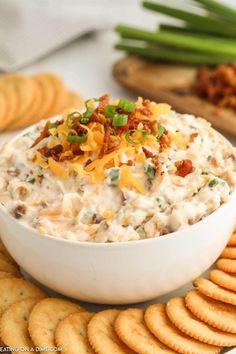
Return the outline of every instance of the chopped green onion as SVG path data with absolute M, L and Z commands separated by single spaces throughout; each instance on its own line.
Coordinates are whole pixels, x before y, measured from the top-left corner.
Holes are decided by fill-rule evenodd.
M 135 106 L 136 104 L 135 103 L 124 99 L 120 99 L 118 104 L 118 108 L 120 108 L 126 112 L 132 112 L 135 110 Z
M 67 115 L 66 123 L 68 127 L 68 128 L 73 129 L 74 127 L 74 126 L 70 124 L 72 123 L 71 120 L 76 117 L 78 118 L 82 116 L 81 115 L 79 112 L 75 111 L 76 112 L 73 112 Z
M 27 179 L 27 182 L 33 184 L 35 183 L 35 178 L 31 178 Z
M 118 182 L 120 174 L 120 172 L 119 168 L 111 168 L 109 172 L 109 181 L 110 179 L 109 184 L 111 186 L 116 186 Z
M 134 129 L 133 130 L 129 130 L 125 133 L 125 137 L 127 141 L 131 144 L 140 144 L 146 141 L 147 137 L 148 134 L 146 130 L 142 130 Z M 129 136 L 133 133 L 135 133 L 135 132 L 139 132 L 143 135 L 142 136 L 140 140 L 134 140 Z
M 159 140 L 163 134 L 165 130 L 165 129 L 162 125 L 158 123 L 158 129 L 157 140 Z
M 141 238 L 145 238 L 146 236 L 146 232 L 144 226 L 144 224 L 140 224 L 135 230 L 140 236 Z
M 107 105 L 105 109 L 105 116 L 106 118 L 110 118 L 114 117 L 115 113 L 116 115 L 116 111 L 117 107 L 116 106 L 108 105 Z
M 75 117 L 80 117 L 81 115 L 79 112 L 75 111 L 67 115 L 67 119 L 71 119 Z
M 81 211 L 80 215 L 81 215 L 80 221 L 84 224 L 92 224 L 94 219 L 96 218 L 96 215 L 93 210 L 92 211 L 90 207 L 84 207 Z
M 219 181 L 216 179 L 212 179 L 208 184 L 209 187 L 212 188 L 219 184 Z
M 155 178 L 156 170 L 151 164 L 148 164 L 144 166 L 144 171 L 146 174 L 149 180 L 153 180 Z
M 210 211 L 206 211 L 202 216 L 201 220 L 202 219 L 203 219 L 207 217 L 207 215 L 208 217 L 210 213 L 208 212 Z
M 207 158 L 208 161 L 210 161 L 212 157 L 210 154 Z
M 92 115 L 94 111 L 94 109 L 90 107 L 87 107 L 87 109 L 85 113 L 83 115 L 84 118 L 91 118 Z
M 157 197 L 156 200 L 158 204 L 158 206 L 161 210 L 163 207 L 163 206 L 161 198 Z
M 49 122 L 48 125 L 48 129 L 52 129 L 57 127 L 57 123 L 53 123 Z
M 67 137 L 67 141 L 70 142 L 80 144 L 85 142 L 86 140 L 86 135 L 84 134 L 76 135 L 68 134 Z
M 128 121 L 128 116 L 125 114 L 120 114 L 116 113 L 113 117 L 112 125 L 115 126 L 123 126 L 127 125 Z
M 88 102 L 91 101 L 97 102 L 100 100 L 97 98 L 92 98 L 88 99 L 84 102 L 86 107 L 88 107 Z
M 84 117 L 84 116 L 80 118 L 79 122 L 82 124 L 88 124 L 90 120 L 90 118 Z

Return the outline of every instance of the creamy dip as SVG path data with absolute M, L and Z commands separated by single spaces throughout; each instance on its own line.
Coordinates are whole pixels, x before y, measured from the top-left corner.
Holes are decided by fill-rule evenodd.
M 157 237 L 185 228 L 201 220 L 213 212 L 228 200 L 236 185 L 236 158 L 235 149 L 203 119 L 185 114 L 181 115 L 171 110 L 169 106 L 139 99 L 135 104 L 124 100 L 109 102 L 109 97 L 105 96 L 98 101 L 89 100 L 84 111 L 55 119 L 50 122 L 42 121 L 16 139 L 6 144 L 0 153 L 0 202 L 19 222 L 28 227 L 32 227 L 40 233 L 71 240 L 95 242 L 118 242 Z

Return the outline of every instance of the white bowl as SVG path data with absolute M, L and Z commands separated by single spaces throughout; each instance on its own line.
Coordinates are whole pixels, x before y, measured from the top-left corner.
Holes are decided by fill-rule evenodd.
M 161 237 L 137 241 L 118 243 L 99 244 L 64 240 L 49 236 L 42 235 L 33 230 L 23 226 L 7 213 L 3 206 L 0 206 L 0 228 L 3 241 L 10 253 L 20 266 L 34 278 L 46 286 L 64 295 L 77 299 L 95 303 L 112 304 L 118 304 L 135 303 L 149 300 L 169 292 L 181 286 L 197 277 L 211 265 L 221 253 L 234 229 L 236 217 L 236 193 L 234 193 L 229 201 L 203 220 L 183 230 Z

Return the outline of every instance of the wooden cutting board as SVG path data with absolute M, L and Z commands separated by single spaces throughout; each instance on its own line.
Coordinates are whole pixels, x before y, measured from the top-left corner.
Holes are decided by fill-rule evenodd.
M 155 63 L 133 56 L 128 56 L 114 64 L 113 72 L 115 79 L 124 86 L 128 88 L 139 95 L 160 102 L 165 102 L 170 104 L 175 111 L 182 113 L 187 113 L 205 118 L 212 123 L 215 128 L 232 135 L 236 137 L 236 112 L 230 109 L 225 109 L 217 107 L 195 95 L 192 88 L 196 77 L 197 68 L 193 66 L 166 64 Z

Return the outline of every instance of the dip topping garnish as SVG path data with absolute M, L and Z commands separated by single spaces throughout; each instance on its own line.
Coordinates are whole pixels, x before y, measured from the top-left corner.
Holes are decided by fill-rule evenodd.
M 85 109 L 83 113 L 75 111 L 67 115 L 63 119 L 52 122 L 47 122 L 39 136 L 31 147 L 36 147 L 34 158 L 34 162 L 45 169 L 49 168 L 54 174 L 63 179 L 69 177 L 71 172 L 77 173 L 79 177 L 84 176 L 89 176 L 92 182 L 97 182 L 102 180 L 107 177 L 103 169 L 112 167 L 120 168 L 125 164 L 130 170 L 129 177 L 131 178 L 133 165 L 140 162 L 144 164 L 146 160 L 152 158 L 159 153 L 170 146 L 170 140 L 167 129 L 159 123 L 158 119 L 162 114 L 166 114 L 170 112 L 170 106 L 166 104 L 157 104 L 153 102 L 139 98 L 137 103 L 122 99 L 111 102 L 108 95 L 104 95 L 98 99 L 92 99 L 85 101 Z M 156 176 L 156 169 L 149 164 L 145 169 L 145 173 L 150 181 Z M 121 159 L 125 153 L 130 157 L 125 162 Z M 137 182 L 135 182 L 135 188 L 141 191 L 141 186 L 137 187 Z M 37 144 L 41 144 L 38 149 Z
M 186 159 L 184 160 L 178 161 L 175 163 L 177 170 L 176 174 L 179 176 L 184 177 L 193 172 L 193 168 L 192 161 L 188 159 Z

